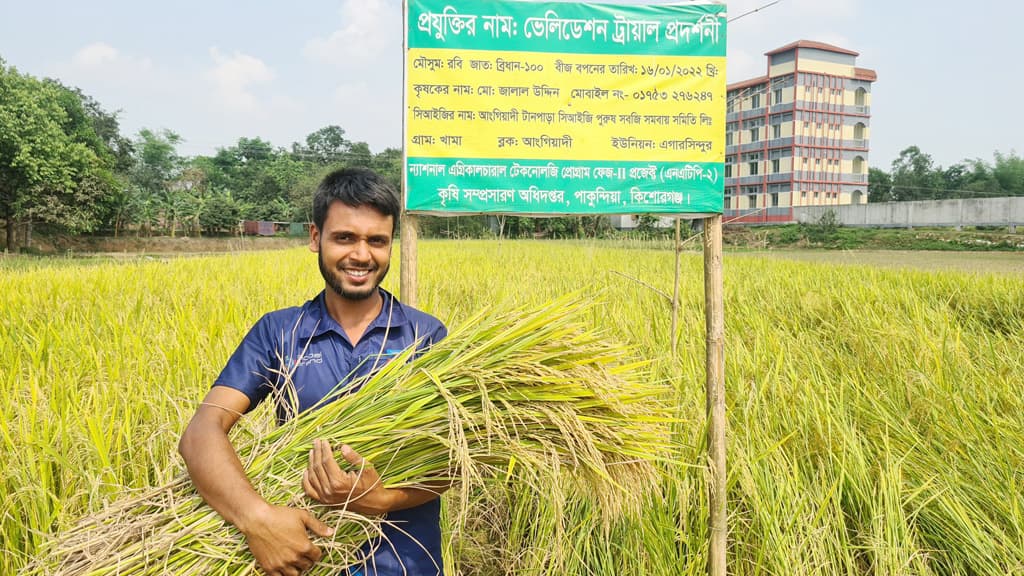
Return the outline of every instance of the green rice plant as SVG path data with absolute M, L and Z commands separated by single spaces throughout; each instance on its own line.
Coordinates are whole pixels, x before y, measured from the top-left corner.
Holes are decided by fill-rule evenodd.
M 536 310 L 475 316 L 416 360 L 407 351 L 360 385 L 359 393 L 343 395 L 313 411 L 307 411 L 265 435 L 236 438 L 238 452 L 254 484 L 272 504 L 302 506 L 338 528 L 331 539 L 321 543 L 328 551 L 313 573 L 327 574 L 360 561 L 358 546 L 380 531 L 381 518 L 365 518 L 344 509 L 319 506 L 302 496 L 301 479 L 314 438 L 347 443 L 376 465 L 387 487 L 418 486 L 434 481 L 457 481 L 464 503 L 472 492 L 515 478 L 524 492 L 542 501 L 551 499 L 547 486 L 558 486 L 569 477 L 595 501 L 605 524 L 622 515 L 639 512 L 640 497 L 623 487 L 656 484 L 655 461 L 669 450 L 665 429 L 670 419 L 652 406 L 657 390 L 643 383 L 641 365 L 629 361 L 622 348 L 611 347 L 585 329 L 577 319 L 584 305 L 565 297 Z M 44 556 L 29 568 L 28 574 L 237 574 L 254 567 L 240 534 L 203 503 L 186 476 L 169 484 L 114 503 L 60 535 Z M 93 435 L 100 451 L 105 453 L 102 431 Z

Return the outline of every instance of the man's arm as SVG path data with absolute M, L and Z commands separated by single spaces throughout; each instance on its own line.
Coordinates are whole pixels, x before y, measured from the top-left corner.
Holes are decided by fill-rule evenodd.
M 347 445 L 342 446 L 341 454 L 356 470 L 346 473 L 339 466 L 329 442 L 318 438 L 314 443 L 303 479 L 304 490 L 308 496 L 322 503 L 330 505 L 346 505 L 346 509 L 365 515 L 379 515 L 420 505 L 439 497 L 450 485 L 446 482 L 440 482 L 420 488 L 385 488 L 372 464 Z
M 324 537 L 332 535 L 334 530 L 304 510 L 271 505 L 263 499 L 250 483 L 228 436 L 230 430 L 250 404 L 249 398 L 239 391 L 222 386 L 214 386 L 195 413 L 179 442 L 179 451 L 184 459 L 193 482 L 203 499 L 227 521 L 237 527 L 245 536 L 251 552 L 262 568 L 272 576 L 296 576 L 320 560 L 321 552 L 309 539 L 307 530 Z

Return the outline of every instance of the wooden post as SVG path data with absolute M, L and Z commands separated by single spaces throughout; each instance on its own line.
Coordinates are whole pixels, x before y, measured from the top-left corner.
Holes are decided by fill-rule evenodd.
M 415 307 L 417 303 L 417 291 L 418 287 L 417 276 L 417 256 L 418 216 L 402 212 L 401 224 L 400 253 L 400 288 L 399 297 L 402 303 Z
M 722 215 L 715 215 L 705 219 L 704 236 L 706 339 L 706 409 L 708 421 L 708 463 L 710 471 L 709 486 L 709 524 L 710 540 L 708 562 L 708 576 L 726 576 L 727 525 L 726 506 L 726 425 L 724 377 L 724 293 L 722 255 L 723 251 L 722 234 Z
M 677 344 L 678 338 L 677 333 L 679 310 L 680 272 L 681 266 L 681 252 L 682 248 L 681 243 L 680 218 L 675 217 L 675 266 L 674 287 L 672 303 L 671 328 L 671 346 L 670 353 L 675 355 L 677 348 Z

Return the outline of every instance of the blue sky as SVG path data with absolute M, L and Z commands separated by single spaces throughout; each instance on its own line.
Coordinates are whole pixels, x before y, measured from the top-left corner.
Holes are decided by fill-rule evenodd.
M 353 140 L 366 141 L 374 152 L 401 145 L 402 36 L 400 0 L 306 0 L 299 2 L 184 0 L 173 2 L 94 0 L 87 2 L 0 0 L 0 57 L 23 72 L 42 77 L 54 77 L 95 97 L 109 110 L 119 110 L 123 133 L 133 134 L 143 127 L 172 129 L 186 140 L 178 151 L 187 155 L 208 154 L 243 137 L 260 137 L 285 148 L 325 125 L 340 124 Z M 917 144 L 944 167 L 967 158 L 991 159 L 994 151 L 1024 153 L 1024 116 L 1015 109 L 1024 85 L 1016 59 L 1024 46 L 1018 26 L 1024 19 L 1024 4 L 1007 0 L 948 1 L 816 0 L 785 0 L 729 24 L 728 78 L 731 83 L 765 73 L 765 52 L 802 38 L 830 43 L 860 52 L 857 65 L 878 71 L 873 97 L 870 165 L 887 169 L 902 148 Z M 738 16 L 772 0 L 737 0 L 728 3 L 729 16 Z

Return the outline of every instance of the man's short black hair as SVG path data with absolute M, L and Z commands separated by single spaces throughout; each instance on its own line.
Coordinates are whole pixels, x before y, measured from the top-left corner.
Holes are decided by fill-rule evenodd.
M 392 216 L 394 225 L 393 231 L 397 228 L 400 212 L 400 206 L 397 192 L 376 172 L 366 168 L 353 167 L 339 169 L 327 175 L 319 184 L 313 200 L 313 221 L 318 230 L 322 231 L 329 207 L 335 201 L 339 201 L 348 206 L 355 208 L 363 206 L 370 206 L 385 216 Z

